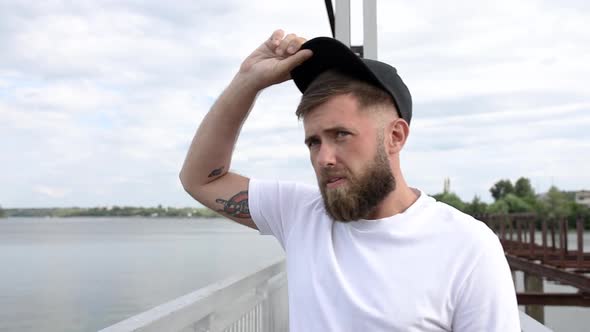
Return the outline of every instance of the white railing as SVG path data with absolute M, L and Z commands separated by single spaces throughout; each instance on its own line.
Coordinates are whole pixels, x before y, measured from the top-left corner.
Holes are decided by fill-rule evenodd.
M 521 332 L 552 332 L 552 330 L 545 326 L 540 323 L 525 313 L 519 310 L 520 318 Z
M 195 331 L 211 332 L 224 331 L 228 332 L 281 331 L 288 331 L 288 312 L 287 281 L 284 259 L 250 273 L 234 277 L 218 282 L 134 316 L 100 331 L 104 332 L 157 331 L 178 331 L 182 332 Z
M 263 332 L 288 331 L 288 312 L 287 279 L 285 268 L 285 261 L 281 260 L 247 274 L 234 277 L 216 283 L 134 316 L 98 332 L 128 332 L 135 331 L 146 332 L 150 331 L 157 332 L 164 331 L 177 332 Z M 524 313 L 520 311 L 521 331 L 526 332 L 550 332 L 551 330 L 536 321 Z

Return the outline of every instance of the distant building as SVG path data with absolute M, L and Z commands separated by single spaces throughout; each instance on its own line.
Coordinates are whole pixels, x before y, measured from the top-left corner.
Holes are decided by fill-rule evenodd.
M 448 177 L 444 179 L 443 193 L 450 193 L 450 177 L 449 179 Z
M 576 191 L 575 194 L 575 201 L 577 204 L 584 205 L 588 207 L 590 207 L 590 191 L 586 190 L 582 190 L 580 191 Z

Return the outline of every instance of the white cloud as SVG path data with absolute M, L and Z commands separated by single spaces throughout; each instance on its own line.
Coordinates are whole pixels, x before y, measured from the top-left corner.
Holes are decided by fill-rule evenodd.
M 34 192 L 51 197 L 52 198 L 62 198 L 67 195 L 69 191 L 68 189 L 62 188 L 58 188 L 41 185 L 34 187 Z
M 100 111 L 102 109 L 110 108 L 114 104 L 119 102 L 116 92 L 102 89 L 94 84 L 96 83 L 86 80 L 74 80 L 66 82 L 61 82 L 44 84 L 33 87 L 29 87 L 15 88 L 13 91 L 16 104 L 32 110 L 40 110 L 51 109 L 66 112 Z
M 296 4 L 271 1 L 177 1 L 172 5 L 158 1 L 129 1 L 78 1 L 74 3 L 23 1 L 0 4 L 0 146 L 1 150 L 0 199 L 1 206 L 128 205 L 181 205 L 196 204 L 180 189 L 177 175 L 195 130 L 214 101 L 238 69 L 242 59 L 277 28 L 309 37 L 331 34 L 323 1 L 302 0 Z M 410 183 L 432 193 L 440 191 L 444 177 L 451 176 L 452 186 L 465 200 L 477 194 L 489 200 L 488 188 L 498 179 L 528 176 L 541 192 L 553 183 L 565 189 L 590 189 L 590 179 L 586 174 L 588 160 L 590 87 L 586 84 L 590 69 L 586 64 L 590 48 L 589 7 L 580 2 L 516 1 L 394 1 L 378 1 L 379 58 L 396 66 L 412 92 L 415 107 L 412 134 L 403 156 L 403 166 Z M 291 82 L 264 90 L 242 131 L 231 168 L 245 175 L 315 182 L 303 139 L 302 127 L 293 114 L 300 95 Z M 356 25 L 352 42 L 361 42 Z
M 415 95 L 420 101 L 520 91 L 558 91 L 572 93 L 588 94 L 590 87 L 583 83 L 590 71 L 582 55 L 590 53 L 589 35 L 586 21 L 588 12 L 568 10 L 566 5 L 557 8 L 535 1 L 520 1 L 516 3 L 508 1 L 450 2 L 417 1 L 412 3 L 394 1 L 381 3 L 380 40 L 381 58 L 398 65 L 407 76 Z

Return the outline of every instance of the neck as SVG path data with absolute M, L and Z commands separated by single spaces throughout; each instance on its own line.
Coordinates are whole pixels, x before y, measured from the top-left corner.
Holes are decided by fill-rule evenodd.
M 381 203 L 376 208 L 374 212 L 370 215 L 370 219 L 380 219 L 389 217 L 403 212 L 411 206 L 418 198 L 419 194 L 410 188 L 401 174 L 399 173 L 395 174 L 396 184 L 395 190 L 389 193 Z

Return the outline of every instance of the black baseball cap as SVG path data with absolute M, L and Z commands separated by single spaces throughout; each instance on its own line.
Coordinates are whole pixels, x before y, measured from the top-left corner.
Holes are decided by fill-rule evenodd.
M 391 96 L 399 113 L 399 116 L 409 124 L 411 120 L 412 112 L 412 102 L 409 90 L 398 74 L 395 68 L 383 62 L 362 58 L 357 55 L 347 46 L 336 39 L 327 37 L 318 37 L 305 42 L 300 49 L 309 49 L 313 51 L 313 56 L 300 65 L 294 68 L 291 72 L 291 77 L 300 91 L 304 93 L 315 78 L 326 70 L 333 69 L 365 82 L 381 88 Z

